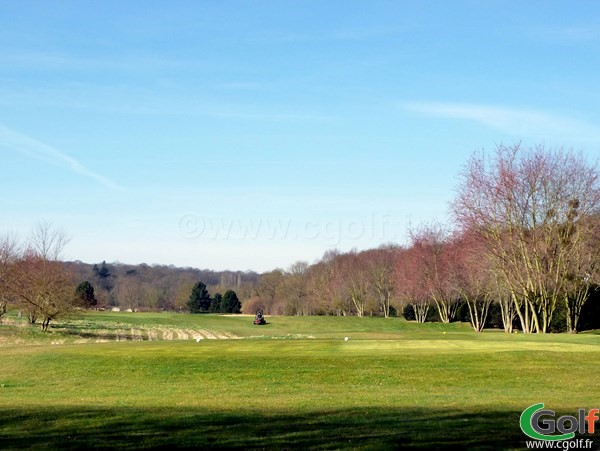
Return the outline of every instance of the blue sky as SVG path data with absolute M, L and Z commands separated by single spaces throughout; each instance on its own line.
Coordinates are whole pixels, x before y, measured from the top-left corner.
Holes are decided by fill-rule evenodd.
M 64 257 L 88 262 L 111 261 L 262 271 L 304 260 L 312 262 L 329 249 L 362 249 L 388 242 L 405 242 L 407 225 L 435 219 L 445 221 L 459 171 L 472 152 L 521 141 L 528 145 L 564 146 L 585 152 L 593 161 L 600 156 L 600 3 L 593 1 L 364 1 L 54 1 L 0 0 L 0 131 L 2 232 L 15 231 L 25 237 L 33 224 L 42 219 L 64 228 L 72 238 Z

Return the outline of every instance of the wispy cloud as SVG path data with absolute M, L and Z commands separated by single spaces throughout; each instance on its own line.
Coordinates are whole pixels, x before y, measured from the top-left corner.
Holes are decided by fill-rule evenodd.
M 92 179 L 97 182 L 109 188 L 118 190 L 122 189 L 116 182 L 91 170 L 72 157 L 60 150 L 23 134 L 17 132 L 1 124 L 0 125 L 0 148 L 3 148 L 21 153 L 26 155 L 52 164 L 56 164 L 67 168 L 73 172 Z
M 600 128 L 587 122 L 566 116 L 530 109 L 515 108 L 493 105 L 435 102 L 409 102 L 401 105 L 404 109 L 418 113 L 432 116 L 473 121 L 512 135 L 543 137 L 548 136 L 595 142 L 600 141 Z

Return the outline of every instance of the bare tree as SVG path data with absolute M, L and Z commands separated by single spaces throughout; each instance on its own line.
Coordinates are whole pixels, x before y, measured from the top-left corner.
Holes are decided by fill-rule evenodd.
M 578 257 L 578 250 L 587 239 L 579 223 L 600 208 L 599 174 L 595 165 L 591 165 L 580 155 L 560 149 L 548 151 L 541 146 L 523 150 L 519 144 L 511 147 L 499 146 L 494 154 L 489 158 L 482 154 L 475 154 L 468 163 L 463 173 L 458 196 L 453 205 L 454 214 L 463 231 L 470 231 L 480 234 L 486 243 L 486 250 L 494 271 L 502 276 L 504 285 L 508 288 L 524 332 L 547 332 L 558 301 L 567 294 L 569 269 Z
M 339 252 L 335 251 L 327 251 L 320 261 L 309 268 L 308 282 L 309 288 L 309 294 L 315 307 L 319 312 L 331 314 L 342 315 L 342 310 L 339 309 L 340 293 L 338 289 L 337 276 L 337 269 Z
M 355 315 L 361 317 L 365 315 L 366 308 L 371 290 L 369 274 L 369 270 L 356 251 L 352 251 L 339 257 L 339 276 L 345 293 L 345 297 L 351 301 Z
M 445 323 L 449 323 L 455 318 L 459 305 L 459 295 L 453 282 L 453 273 L 454 269 L 448 239 L 448 234 L 440 224 L 433 224 L 425 225 L 410 231 L 412 244 L 423 273 L 423 283 L 436 306 L 439 314 L 440 320 Z
M 390 316 L 390 310 L 391 300 L 395 290 L 396 277 L 394 273 L 395 269 L 395 262 L 397 255 L 397 248 L 388 246 L 389 247 L 382 247 L 378 249 L 363 253 L 367 261 L 368 268 L 370 279 L 370 285 L 375 292 L 379 302 L 379 307 L 385 318 Z
M 264 309 L 264 314 L 283 314 L 285 311 L 284 306 L 280 306 L 278 305 L 281 294 L 285 276 L 281 269 L 274 269 L 276 270 L 261 274 L 255 289 L 257 297 L 254 301 L 259 307 Z
M 402 303 L 412 306 L 415 316 L 416 321 L 420 323 L 425 323 L 432 303 L 431 302 L 428 291 L 425 287 L 422 263 L 423 262 L 413 246 L 404 251 L 398 256 L 395 273 L 396 279 L 396 294 Z
M 513 324 L 517 316 L 517 312 L 516 308 L 517 304 L 514 300 L 512 292 L 506 285 L 503 278 L 497 274 L 492 274 L 493 279 L 494 295 L 500 307 L 504 331 L 507 333 L 513 333 Z
M 16 263 L 15 268 L 17 272 L 15 283 L 12 288 L 14 295 L 26 309 L 31 322 L 35 322 L 37 318 L 41 319 L 42 330 L 46 331 L 51 321 L 73 310 L 74 306 L 73 292 L 74 288 L 70 275 L 60 261 L 47 260 L 30 249 L 26 251 L 21 259 Z
M 135 312 L 139 310 L 140 306 L 144 303 L 144 298 L 146 294 L 139 280 L 131 277 L 126 277 L 118 284 L 117 296 L 120 304 Z
M 20 251 L 17 238 L 13 235 L 7 235 L 0 238 L 0 322 L 6 314 L 10 303 L 14 303 L 15 297 L 11 287 L 14 287 L 15 269 L 15 264 L 19 257 Z
M 566 310 L 567 332 L 576 333 L 583 305 L 589 297 L 592 285 L 600 285 L 600 217 L 595 216 L 580 221 L 577 226 L 579 230 L 575 233 L 586 237 L 577 241 L 577 245 L 573 246 L 571 258 L 567 261 L 565 287 L 563 295 Z
M 68 243 L 70 239 L 63 229 L 59 228 L 54 228 L 48 221 L 40 221 L 33 228 L 29 242 L 32 249 L 38 256 L 47 261 L 56 261 L 60 260 L 61 255 L 65 247 Z
M 346 255 L 336 250 L 332 250 L 325 253 L 320 262 L 312 266 L 310 272 L 310 283 L 312 295 L 316 304 L 319 305 L 322 311 L 333 314 L 337 316 L 347 316 L 352 314 L 354 310 L 353 304 L 348 294 L 348 282 L 346 279 Z
M 287 301 L 286 309 L 286 313 L 293 315 L 304 315 L 311 314 L 312 307 L 309 303 L 308 270 L 309 266 L 307 262 L 299 261 L 290 266 L 287 272 L 283 283 L 281 289 Z
M 450 244 L 453 263 L 455 267 L 453 274 L 455 286 L 461 298 L 466 304 L 468 308 L 470 322 L 474 330 L 478 332 L 482 331 L 485 325 L 490 307 L 493 301 L 494 286 L 493 281 L 493 276 L 483 256 L 485 249 L 483 243 L 472 234 L 464 234 L 455 238 Z
M 74 300 L 73 296 L 74 288 L 70 273 L 59 259 L 61 252 L 69 240 L 61 229 L 53 229 L 49 223 L 42 222 L 35 226 L 28 244 L 14 264 L 14 276 L 8 290 L 16 301 L 27 311 L 30 322 L 34 323 L 39 317 L 42 321 L 41 326 L 43 331 L 47 330 L 51 321 L 68 312 L 74 308 Z

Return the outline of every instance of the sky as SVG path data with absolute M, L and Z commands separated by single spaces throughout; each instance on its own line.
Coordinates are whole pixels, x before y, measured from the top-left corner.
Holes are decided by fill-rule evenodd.
M 213 0 L 178 1 L 0 0 L 0 233 L 16 233 L 25 238 L 35 224 L 43 220 L 65 230 L 71 239 L 62 257 L 69 260 L 159 264 L 215 269 L 266 271 L 302 260 L 313 263 L 328 250 L 368 249 L 386 243 L 406 243 L 408 227 L 431 221 L 449 222 L 448 205 L 455 194 L 461 170 L 472 152 L 491 151 L 500 143 L 574 148 L 595 161 L 600 157 L 600 5 L 595 1 L 371 1 Z

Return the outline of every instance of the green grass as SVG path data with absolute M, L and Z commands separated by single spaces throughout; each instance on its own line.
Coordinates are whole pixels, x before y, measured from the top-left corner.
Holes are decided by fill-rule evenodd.
M 425 325 L 407 322 L 396 318 L 385 319 L 374 317 L 359 318 L 355 317 L 338 318 L 334 317 L 268 317 L 268 324 L 261 326 L 253 326 L 253 316 L 243 315 L 196 315 L 169 313 L 141 313 L 88 312 L 63 321 L 51 323 L 49 333 L 43 333 L 35 328 L 27 327 L 24 319 L 18 319 L 13 315 L 9 320 L 12 328 L 0 328 L 0 344 L 20 343 L 39 344 L 55 342 L 59 344 L 105 341 L 127 341 L 193 339 L 192 334 L 197 332 L 203 337 L 262 338 L 291 339 L 306 338 L 340 338 L 352 333 L 354 338 L 379 339 L 396 339 L 402 334 L 417 332 L 448 331 L 463 331 L 469 334 L 471 330 L 467 324 L 458 324 L 444 325 L 437 323 Z
M 600 359 L 600 336 L 594 334 L 530 336 L 490 332 L 476 334 L 463 324 L 417 324 L 394 318 L 268 317 L 269 326 L 253 326 L 251 317 L 161 314 L 93 313 L 58 325 L 45 335 L 24 326 L 0 326 L 0 337 L 4 336 L 0 375 L 0 449 L 30 448 L 61 449 L 133 449 L 166 447 L 264 449 L 293 448 L 335 449 L 340 448 L 367 449 L 456 447 L 489 449 L 525 447 L 525 438 L 517 424 L 523 408 L 540 401 L 562 414 L 574 414 L 579 407 L 599 407 L 600 391 L 597 366 Z M 151 340 L 95 343 L 108 330 L 133 329 L 146 330 L 157 328 L 221 331 L 243 339 L 229 340 Z M 89 342 L 76 344 L 83 336 Z

